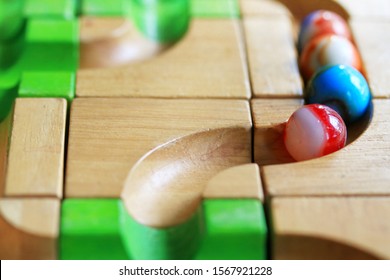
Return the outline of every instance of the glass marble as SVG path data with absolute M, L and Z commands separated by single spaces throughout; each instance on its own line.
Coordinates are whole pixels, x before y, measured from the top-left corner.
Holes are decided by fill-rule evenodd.
M 324 10 L 318 10 L 311 13 L 304 18 L 301 24 L 300 30 L 298 38 L 298 50 L 301 51 L 306 44 L 311 40 L 316 37 L 326 34 L 333 34 L 342 36 L 352 41 L 352 37 L 351 32 L 347 23 L 342 17 L 335 13 L 330 11 Z
M 320 68 L 327 65 L 343 64 L 351 66 L 362 72 L 362 65 L 359 53 L 353 43 L 343 36 L 326 34 L 315 38 L 308 43 L 303 49 L 300 57 L 299 64 L 302 76 L 306 81 Z
M 334 65 L 319 69 L 308 83 L 305 92 L 306 103 L 311 104 L 316 103 L 328 105 L 339 113 L 343 118 L 346 123 L 354 122 L 364 115 L 368 107 L 371 100 L 371 93 L 367 82 L 363 75 L 353 67 L 345 65 Z
M 347 137 L 347 128 L 340 115 L 328 106 L 317 104 L 310 104 L 302 107 L 295 111 L 287 121 L 284 132 L 284 140 L 285 146 L 290 155 L 297 161 L 307 160 L 323 156 L 339 150 L 345 146 Z

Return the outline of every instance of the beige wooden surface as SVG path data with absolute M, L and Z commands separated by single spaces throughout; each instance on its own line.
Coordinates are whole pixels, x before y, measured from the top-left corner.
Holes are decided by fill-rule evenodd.
M 302 83 L 297 62 L 297 52 L 294 42 L 292 24 L 291 19 L 287 16 L 282 15 L 270 17 L 248 17 L 243 19 L 248 56 L 248 61 L 254 97 L 269 97 L 273 98 L 290 97 L 298 97 L 302 95 Z
M 8 150 L 9 138 L 13 116 L 12 112 L 0 123 L 0 199 L 4 194 L 5 186 L 6 170 L 7 166 Z
M 295 110 L 296 110 L 303 105 L 303 99 L 252 99 L 251 104 L 254 127 L 254 161 L 261 166 L 282 163 L 294 162 L 295 160 L 290 156 L 285 147 L 283 138 L 285 123 Z
M 251 123 L 249 105 L 247 101 L 231 100 L 185 100 L 139 99 L 107 98 L 80 98 L 73 101 L 71 111 L 65 196 L 70 197 L 118 197 L 122 191 L 123 185 L 128 173 L 136 162 L 149 151 L 172 140 L 194 133 L 211 129 L 238 127 L 245 128 L 250 135 Z M 250 162 L 251 155 L 249 151 L 247 161 Z
M 363 18 L 374 21 L 389 20 L 390 16 L 390 2 L 387 0 L 369 0 L 371 1 L 363 0 L 335 0 L 346 9 L 353 19 L 358 18 Z
M 97 17 L 80 17 L 80 68 L 107 67 L 112 67 L 151 58 L 159 53 L 169 46 L 166 44 L 161 44 L 147 39 L 138 32 L 131 20 L 123 18 Z
M 67 102 L 63 99 L 29 98 L 21 98 L 16 100 L 12 133 L 10 145 L 5 192 L 5 196 L 25 196 L 29 197 L 38 196 L 49 196 L 61 198 L 63 190 L 63 179 L 64 159 L 66 118 Z
M 390 197 L 317 197 L 307 198 L 303 197 L 291 198 L 272 198 L 271 216 L 274 234 L 272 243 L 273 247 L 272 258 L 277 259 L 370 259 L 375 258 L 390 259 Z
M 316 159 L 295 163 L 280 165 L 264 166 L 262 172 L 263 184 L 269 195 L 274 196 L 284 196 L 331 195 L 343 196 L 348 195 L 390 195 L 390 137 L 389 122 L 390 100 L 375 99 L 373 102 L 374 108 L 374 113 L 371 123 L 362 135 L 344 148 L 332 154 Z
M 80 97 L 152 97 L 173 98 L 177 97 L 192 98 L 237 98 L 246 99 L 250 97 L 249 83 L 247 77 L 246 65 L 243 59 L 243 48 L 239 42 L 242 35 L 239 21 L 227 19 L 193 19 L 187 33 L 181 41 L 157 57 L 134 64 L 107 69 L 85 69 L 78 71 L 77 78 L 76 95 Z
M 158 147 L 143 157 L 130 171 L 125 183 L 121 196 L 129 213 L 141 224 L 153 227 L 164 228 L 181 224 L 191 218 L 201 204 L 202 194 L 209 180 L 226 168 L 250 162 L 251 154 L 250 132 L 247 127 L 231 127 L 204 131 L 186 136 Z
M 0 259 L 57 259 L 57 242 L 59 234 L 60 208 L 60 200 L 53 198 L 1 198 L 0 203 Z
M 287 7 L 278 1 L 274 0 L 239 0 L 240 7 L 242 16 L 244 17 L 253 16 L 273 16 L 286 15 L 290 15 L 290 13 Z
M 260 171 L 258 165 L 253 163 L 240 165 L 223 170 L 216 175 L 208 182 L 203 194 L 204 199 L 214 198 L 218 199 L 229 198 L 237 199 L 242 198 L 251 198 L 258 199 L 262 201 L 264 200 L 264 196 L 260 176 Z
M 390 98 L 390 83 L 389 74 L 390 54 L 389 50 L 390 42 L 390 14 L 386 21 L 367 19 L 361 19 L 359 18 L 351 21 L 351 26 L 358 49 L 362 58 L 362 61 L 366 71 L 366 75 L 373 95 L 376 98 Z M 390 1 L 386 2 L 390 5 Z

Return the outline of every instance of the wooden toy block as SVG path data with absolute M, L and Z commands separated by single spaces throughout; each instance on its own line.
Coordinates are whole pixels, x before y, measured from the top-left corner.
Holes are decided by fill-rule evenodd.
M 57 259 L 57 242 L 59 229 L 60 201 L 56 199 L 48 198 L 0 198 L 0 259 Z
M 267 229 L 263 207 L 259 200 L 253 199 L 206 199 L 203 203 L 203 210 L 205 222 L 205 235 L 200 249 L 196 256 L 196 259 L 216 260 L 235 260 L 240 259 L 244 260 L 255 259 L 265 259 L 267 256 Z
M 76 4 L 78 0 L 25 0 L 25 7 L 24 12 L 26 17 L 30 18 L 36 17 L 47 18 L 73 19 L 76 14 L 77 4 Z
M 389 1 L 385 0 L 372 0 L 374 1 L 357 0 L 351 1 L 347 0 L 335 0 L 345 8 L 353 19 L 358 18 L 365 18 L 374 21 L 385 21 L 389 19 L 390 15 L 390 5 Z
M 389 50 L 388 47 L 390 44 L 390 21 L 382 21 L 380 20 L 376 21 L 359 18 L 351 21 L 351 25 L 353 32 L 365 69 L 365 73 L 374 98 L 390 98 L 390 82 L 388 76 L 388 66 L 390 62 Z
M 238 4 L 238 0 L 216 0 L 212 1 L 206 0 L 190 0 L 191 8 L 191 16 L 197 18 L 240 18 L 240 9 Z
M 122 16 L 126 15 L 129 11 L 127 11 L 130 1 L 124 0 L 115 0 L 111 1 L 101 0 L 83 0 L 81 4 L 81 14 L 91 16 Z
M 26 98 L 22 99 L 18 98 L 15 104 L 12 133 L 10 143 L 7 171 L 5 191 L 5 196 L 25 196 L 29 197 L 38 196 L 49 196 L 61 198 L 63 191 L 64 154 L 65 146 L 66 112 L 67 105 L 65 99 L 35 99 Z
M 142 61 L 157 55 L 170 46 L 170 44 L 164 44 L 149 39 L 142 34 L 132 22 L 125 18 L 97 17 L 82 17 L 80 20 L 80 51 L 83 55 L 80 58 L 80 68 L 111 67 L 136 62 Z
M 118 199 L 66 199 L 62 202 L 61 213 L 60 242 L 59 243 L 59 258 L 63 260 L 117 260 L 129 258 L 125 251 L 120 235 L 119 204 Z
M 234 142 L 244 153 L 236 159 L 236 165 L 251 162 L 250 137 L 251 125 L 248 102 L 236 100 L 172 100 L 150 99 L 98 98 L 76 98 L 72 104 L 71 110 L 65 197 L 118 197 L 121 191 L 127 175 L 140 158 L 150 151 L 164 144 L 189 134 L 220 128 L 222 132 L 231 128 L 238 128 L 246 131 L 230 143 L 226 143 L 228 149 Z M 203 149 L 213 144 L 205 141 Z M 138 167 L 143 166 L 139 162 Z
M 222 199 L 245 198 L 251 198 L 263 201 L 264 197 L 260 175 L 259 165 L 251 163 L 249 164 L 235 166 L 222 171 L 216 175 L 208 182 L 203 194 L 203 199 Z
M 78 47 L 79 29 L 78 20 L 39 19 L 30 19 L 27 25 L 25 50 L 22 56 L 22 66 L 24 71 L 75 71 L 78 67 Z
M 203 218 L 200 212 L 200 208 L 185 222 L 169 227 L 160 228 L 158 227 L 151 227 L 140 223 L 131 216 L 123 203 L 121 203 L 120 216 L 121 235 L 128 255 L 135 259 L 144 260 L 193 259 L 199 249 L 203 233 Z
M 13 116 L 12 112 L 9 112 L 7 116 L 3 119 L 0 122 L 0 198 L 4 196 L 4 195 L 6 172 L 7 161 L 8 155 L 9 137 L 11 129 L 12 117 Z M 3 108 L 5 107 L 0 107 Z
M 36 97 L 59 98 L 63 98 L 70 102 L 72 101 L 74 96 L 75 78 L 75 74 L 70 72 L 23 72 L 21 82 L 18 94 L 19 97 Z
M 80 97 L 153 97 L 176 98 L 180 97 L 191 98 L 249 98 L 250 94 L 245 62 L 243 62 L 243 52 L 240 41 L 241 35 L 238 20 L 226 19 L 193 19 L 187 33 L 183 39 L 170 49 L 153 59 L 140 63 L 107 69 L 82 69 L 77 73 L 76 95 Z M 81 53 L 81 57 L 85 54 Z
M 241 11 L 243 17 L 254 16 L 282 16 L 280 15 L 286 16 L 290 15 L 290 13 L 286 6 L 278 1 L 274 0 L 239 0 Z
M 279 197 L 272 199 L 270 212 L 273 226 L 272 239 L 272 258 L 277 259 L 382 259 L 390 259 L 390 201 L 389 197 L 374 197 Z
M 243 19 L 247 48 L 249 69 L 254 97 L 269 97 L 273 98 L 288 97 L 298 97 L 302 96 L 302 83 L 297 63 L 297 53 L 293 37 L 292 22 L 288 16 L 284 15 L 276 16 L 270 17 L 246 17 Z
M 390 166 L 389 162 L 390 144 L 390 135 L 388 132 L 387 125 L 389 118 L 388 112 L 390 108 L 390 100 L 373 99 L 373 104 L 374 112 L 370 123 L 367 128 L 367 122 L 363 122 L 360 129 L 364 132 L 355 140 L 344 148 L 335 153 L 316 159 L 302 162 L 282 165 L 264 166 L 262 169 L 262 176 L 264 187 L 270 196 L 309 196 L 313 195 L 317 196 L 330 195 L 338 196 L 353 195 L 363 196 L 382 195 L 386 196 L 390 194 L 389 180 L 390 180 Z
M 304 104 L 302 99 L 252 99 L 251 103 L 254 126 L 254 161 L 261 166 L 282 163 L 294 162 L 294 160 L 287 151 L 284 145 L 283 136 L 285 123 L 294 111 Z

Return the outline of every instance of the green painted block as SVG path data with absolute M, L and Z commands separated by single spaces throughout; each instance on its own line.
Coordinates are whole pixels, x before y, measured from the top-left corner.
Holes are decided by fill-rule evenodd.
M 62 204 L 61 215 L 59 254 L 59 259 L 78 260 L 109 260 L 128 259 L 120 235 L 118 199 L 65 199 Z
M 0 87 L 0 122 L 1 122 L 8 116 L 12 109 L 17 93 L 17 89 L 16 87 L 12 88 L 9 88 L 5 89 Z
M 127 9 L 129 0 L 109 0 L 111 1 L 103 0 L 83 0 L 82 2 L 81 9 L 81 13 L 82 15 L 105 16 L 123 16 L 127 14 L 128 13 Z
M 77 20 L 38 19 L 29 20 L 26 32 L 26 39 L 25 50 L 22 56 L 22 68 L 26 71 L 76 71 L 78 67 L 79 52 L 78 48 L 79 38 L 79 25 Z
M 47 18 L 49 17 L 56 18 L 71 19 L 75 17 L 77 8 L 76 10 L 77 5 L 76 4 L 78 0 L 26 0 L 25 6 L 24 13 L 27 18 L 36 17 L 43 17 Z
M 238 0 L 215 0 L 209 1 L 211 0 L 191 0 L 191 17 L 212 18 L 240 18 L 240 10 Z
M 24 0 L 0 0 L 0 45 L 6 40 L 10 40 L 19 34 L 22 29 L 23 24 L 24 20 L 23 15 L 23 8 Z
M 130 2 L 129 15 L 140 32 L 145 35 L 148 39 L 162 43 L 170 43 L 178 41 L 186 32 L 188 28 L 190 20 L 190 9 L 189 0 L 132 0 Z
M 263 207 L 259 200 L 252 199 L 211 199 L 203 201 L 203 207 L 206 231 L 202 246 L 195 259 L 212 260 L 237 260 L 266 259 L 267 237 L 267 227 Z
M 75 73 L 69 72 L 23 72 L 21 82 L 19 90 L 19 97 L 42 97 L 65 98 L 70 102 L 73 100 L 75 91 Z
M 121 211 L 121 235 L 126 247 L 127 253 L 135 259 L 146 260 L 188 259 L 191 259 L 199 248 L 202 235 L 203 226 L 200 212 L 195 213 L 189 220 L 184 223 L 174 226 L 166 228 L 154 228 L 143 225 L 134 220 L 128 213 L 122 202 Z

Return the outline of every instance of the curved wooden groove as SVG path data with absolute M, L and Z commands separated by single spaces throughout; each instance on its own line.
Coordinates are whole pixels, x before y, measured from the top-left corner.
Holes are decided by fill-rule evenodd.
M 270 196 L 325 195 L 390 195 L 390 134 L 388 126 L 389 117 L 387 113 L 390 111 L 390 100 L 373 100 L 374 112 L 371 123 L 362 135 L 349 145 L 337 152 L 320 158 L 302 162 L 262 167 L 263 180 L 264 186 Z M 283 174 L 282 178 L 279 174 Z
M 129 214 L 141 224 L 158 228 L 165 228 L 177 225 L 186 221 L 197 209 L 201 200 L 203 191 L 208 181 L 216 174 L 222 170 L 232 166 L 247 163 L 250 158 L 250 136 L 246 128 L 223 128 L 193 134 L 170 142 L 158 147 L 147 154 L 133 167 L 128 176 L 122 194 L 122 198 Z
M 88 17 L 82 17 L 80 20 L 80 68 L 112 67 L 142 61 L 154 57 L 168 48 L 172 44 L 156 42 L 148 39 L 139 32 L 130 20 L 123 18 L 110 18 Z
M 288 8 L 288 9 L 295 18 L 295 19 L 300 20 L 313 11 L 320 9 L 324 9 L 332 11 L 338 14 L 344 18 L 344 19 L 348 20 L 350 16 L 347 10 L 341 4 L 336 1 L 332 0 L 313 0 L 309 1 L 305 0 L 275 0 L 281 3 Z

